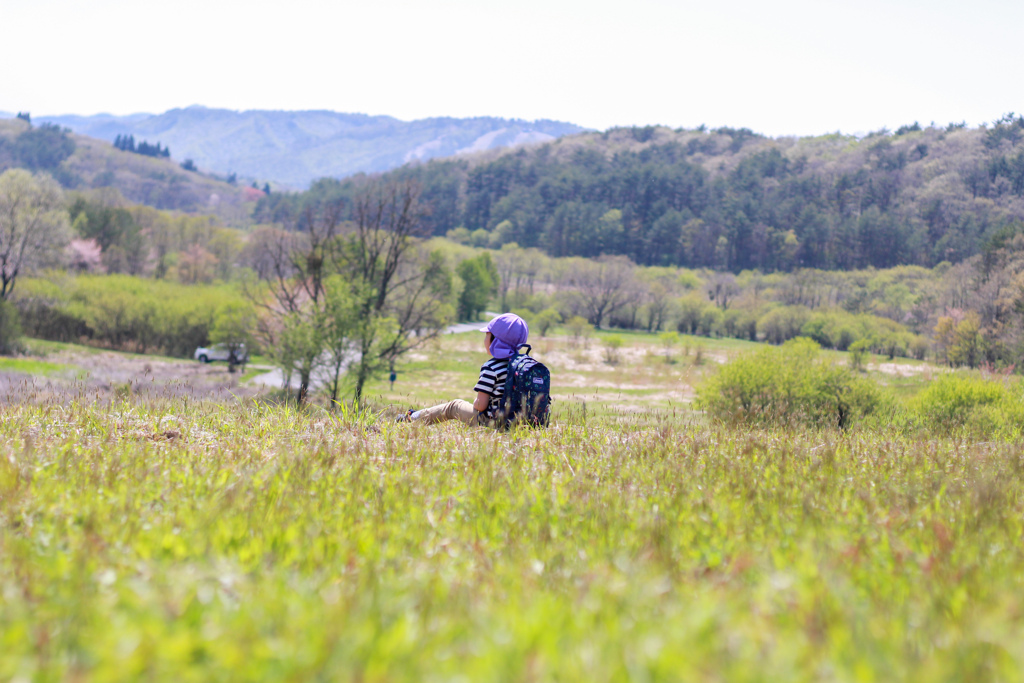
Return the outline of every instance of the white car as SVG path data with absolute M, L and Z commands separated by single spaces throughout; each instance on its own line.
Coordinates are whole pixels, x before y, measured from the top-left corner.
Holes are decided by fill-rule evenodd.
M 229 361 L 230 350 L 226 344 L 216 344 L 209 347 L 200 347 L 195 350 L 194 355 L 194 359 L 203 363 L 207 363 L 215 361 Z M 236 363 L 244 363 L 248 361 L 248 352 L 245 346 L 241 345 L 236 353 Z

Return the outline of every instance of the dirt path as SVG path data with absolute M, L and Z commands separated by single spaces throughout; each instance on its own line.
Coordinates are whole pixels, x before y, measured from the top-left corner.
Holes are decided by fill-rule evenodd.
M 240 383 L 241 373 L 229 373 L 225 363 L 204 364 L 194 361 L 83 349 L 65 349 L 46 353 L 41 360 L 64 367 L 44 375 L 21 372 L 0 372 L 0 399 L 8 403 L 35 397 L 44 398 L 49 394 L 75 389 L 84 397 L 107 397 L 128 392 L 142 396 L 177 397 L 188 396 L 197 398 L 228 399 L 254 396 L 264 388 Z

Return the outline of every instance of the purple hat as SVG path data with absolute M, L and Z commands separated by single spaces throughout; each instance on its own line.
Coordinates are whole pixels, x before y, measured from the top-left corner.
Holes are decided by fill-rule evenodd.
M 480 331 L 489 332 L 495 337 L 489 349 L 493 357 L 500 359 L 509 358 L 514 355 L 517 347 L 527 342 L 529 331 L 527 323 L 518 315 L 511 313 L 504 313 L 494 318 Z

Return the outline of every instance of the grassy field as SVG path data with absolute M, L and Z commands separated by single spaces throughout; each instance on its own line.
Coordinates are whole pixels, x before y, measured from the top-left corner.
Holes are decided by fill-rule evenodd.
M 539 341 L 535 349 L 556 373 L 554 425 L 545 431 L 502 434 L 450 424 L 432 428 L 392 423 L 390 405 L 420 405 L 468 394 L 482 357 L 478 335 L 453 335 L 401 367 L 394 394 L 382 382 L 374 386 L 376 412 L 298 410 L 254 400 L 217 401 L 131 395 L 113 401 L 82 398 L 60 388 L 0 412 L 0 680 L 217 680 L 506 681 L 1019 680 L 1024 659 L 1024 477 L 1024 451 L 1019 443 L 823 430 L 786 431 L 714 426 L 688 407 L 693 385 L 735 350 L 706 341 L 701 365 L 693 364 L 694 350 L 667 364 L 655 337 L 630 338 L 615 366 L 603 362 L 600 338 L 585 347 L 566 338 Z M 924 373 L 915 373 L 901 392 L 925 384 Z M 900 376 L 878 368 L 878 379 Z
M 667 350 L 657 335 L 637 332 L 598 332 L 589 338 L 575 339 L 560 329 L 547 338 L 533 339 L 533 355 L 549 366 L 553 374 L 552 390 L 556 405 L 566 405 L 608 417 L 647 413 L 653 410 L 693 416 L 691 406 L 697 385 L 719 366 L 742 353 L 763 347 L 763 344 L 733 339 L 712 339 L 681 334 L 677 344 Z M 472 400 L 474 386 L 481 365 L 486 359 L 478 332 L 445 336 L 416 352 L 397 368 L 398 378 L 392 391 L 385 377 L 370 383 L 366 392 L 379 403 L 393 405 L 396 411 L 430 405 L 456 398 Z M 884 356 L 869 355 L 865 374 L 905 398 L 913 396 L 936 374 L 944 371 L 927 363 L 905 358 L 890 361 Z M 623 343 L 614 362 L 608 362 L 608 339 L 618 337 Z M 833 362 L 848 363 L 848 353 L 823 350 L 822 356 Z

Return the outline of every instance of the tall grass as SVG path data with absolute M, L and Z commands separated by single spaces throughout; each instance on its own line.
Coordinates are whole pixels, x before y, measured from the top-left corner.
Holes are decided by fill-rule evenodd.
M 655 411 L 614 423 L 561 412 L 550 430 L 505 434 L 453 425 L 429 428 L 267 405 L 128 400 L 105 406 L 59 395 L 45 404 L 14 406 L 0 415 L 0 678 L 27 680 L 649 680 L 1013 680 L 1021 677 L 1024 603 L 1018 584 L 1024 555 L 1024 461 L 1019 444 L 810 431 L 702 426 Z

